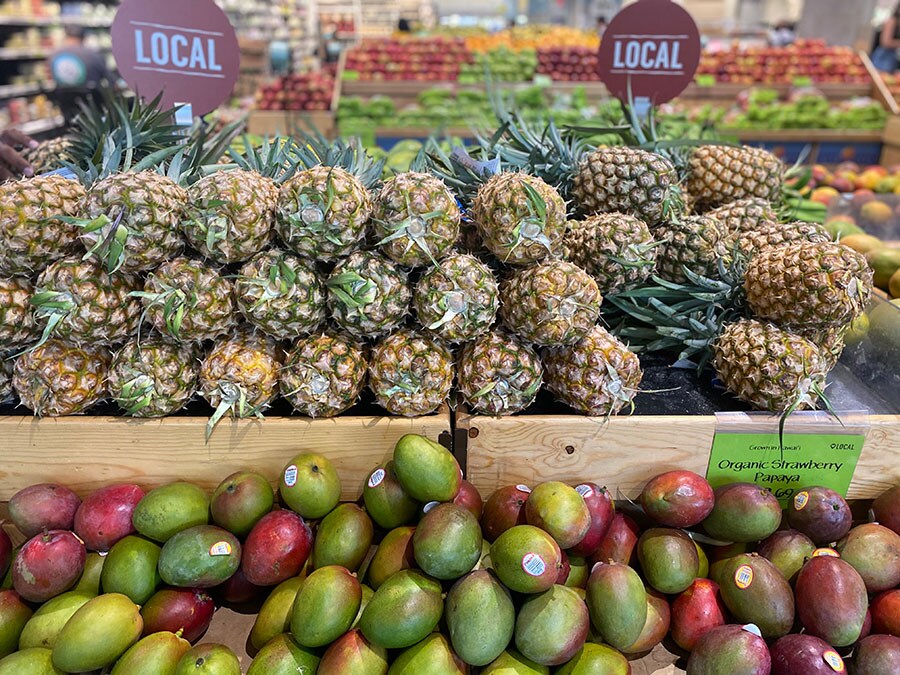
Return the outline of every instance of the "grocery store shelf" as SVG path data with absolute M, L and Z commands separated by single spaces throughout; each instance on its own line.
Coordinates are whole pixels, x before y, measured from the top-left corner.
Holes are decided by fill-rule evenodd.
M 722 127 L 718 129 L 719 135 L 727 137 L 736 137 L 742 142 L 766 141 L 775 142 L 800 142 L 804 143 L 833 142 L 858 143 L 879 142 L 883 141 L 883 131 L 879 130 L 810 129 L 750 129 Z
M 44 83 L 36 82 L 30 83 L 0 85 L 0 101 L 13 98 L 30 96 L 51 91 L 55 86 L 49 82 Z
M 27 135 L 39 135 L 60 128 L 64 125 L 64 118 L 61 116 L 35 120 L 16 125 L 18 130 Z
M 75 16 L 63 17 L 30 17 L 0 16 L 0 27 L 20 27 L 43 26 L 57 26 L 76 25 L 90 28 L 93 27 L 99 28 L 112 26 L 112 19 L 93 19 L 89 17 L 79 17 Z
M 47 58 L 50 52 L 45 49 L 25 48 L 27 49 L 3 48 L 0 51 L 0 60 L 41 60 Z

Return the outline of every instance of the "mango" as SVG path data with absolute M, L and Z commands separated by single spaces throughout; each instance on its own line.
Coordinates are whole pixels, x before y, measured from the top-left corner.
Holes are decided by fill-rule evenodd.
M 512 640 L 515 623 L 515 608 L 509 593 L 489 571 L 479 570 L 470 573 L 456 582 L 448 592 L 445 603 L 445 617 L 452 647 L 465 662 L 475 666 L 483 666 L 497 658 Z
M 10 568 L 14 555 L 14 548 L 9 534 L 0 526 L 0 581 L 4 578 Z
M 143 638 L 129 648 L 116 663 L 110 675 L 173 675 L 181 658 L 190 648 L 190 642 L 171 632 L 157 632 Z
M 465 666 L 451 650 L 445 637 L 438 633 L 432 633 L 423 640 L 400 653 L 391 665 L 388 671 L 388 675 L 464 675 L 469 671 Z
M 99 594 L 103 567 L 106 559 L 106 557 L 97 552 L 90 552 L 86 554 L 85 564 L 82 573 L 75 585 L 71 590 L 95 596 Z
M 763 636 L 767 638 L 777 638 L 789 633 L 794 623 L 795 611 L 794 595 L 788 582 L 771 562 L 756 554 L 740 554 L 726 561 L 723 566 L 719 582 L 721 596 L 725 604 L 736 620 L 745 623 L 752 623 L 758 626 Z
M 355 572 L 359 569 L 368 553 L 374 537 L 374 526 L 368 514 L 355 504 L 340 504 L 320 522 L 316 534 L 312 557 L 313 568 L 318 569 L 326 566 L 335 565 L 341 566 Z
M 758 553 L 772 562 L 781 573 L 792 584 L 806 560 L 811 557 L 816 547 L 811 539 L 797 530 L 778 530 L 760 543 Z
M 394 449 L 393 459 L 396 475 L 404 491 L 414 499 L 422 503 L 451 501 L 458 493 L 462 476 L 458 463 L 451 452 L 438 443 L 417 434 L 408 434 L 399 439 Z
M 636 560 L 636 554 L 635 550 L 640 533 L 640 529 L 633 519 L 622 513 L 616 511 L 609 529 L 598 549 L 591 558 L 591 562 L 618 562 L 622 564 L 633 564 Z
M 306 519 L 317 519 L 325 516 L 338 505 L 341 495 L 341 484 L 336 470 L 330 460 L 320 454 L 304 453 L 296 456 L 288 463 L 281 475 L 279 493 L 283 502 L 291 509 Z
M 316 675 L 320 660 L 319 656 L 313 651 L 297 644 L 290 634 L 284 633 L 270 640 L 259 652 L 252 661 L 246 675 Z
M 264 645 L 279 634 L 289 631 L 293 607 L 297 593 L 304 580 L 305 576 L 299 576 L 287 580 L 276 586 L 263 603 L 252 627 L 249 638 L 251 644 L 256 650 L 260 650 Z
M 787 519 L 790 526 L 806 535 L 818 546 L 825 546 L 842 538 L 848 533 L 852 525 L 852 516 L 849 505 L 839 493 L 828 488 L 817 486 L 804 488 L 796 493 L 790 501 L 786 510 Z
M 274 492 L 268 480 L 260 474 L 252 471 L 239 471 L 228 476 L 217 486 L 210 499 L 210 513 L 213 523 L 240 537 L 245 537 L 257 522 L 272 509 L 274 502 Z
M 618 649 L 632 644 L 638 639 L 645 624 L 647 616 L 647 596 L 643 582 L 636 572 L 630 567 L 616 562 L 608 563 L 597 563 L 588 579 L 586 591 L 586 600 L 592 625 L 600 634 L 605 642 Z
M 402 526 L 394 529 L 387 533 L 378 546 L 367 570 L 367 578 L 370 585 L 375 591 L 388 578 L 398 571 L 415 567 L 415 559 L 413 551 L 413 536 L 416 528 L 412 526 Z
M 140 501 L 135 508 L 132 518 L 133 524 L 138 533 L 150 539 L 163 543 L 179 532 L 196 526 L 209 524 L 209 500 L 205 491 L 193 484 L 180 481 L 161 486 L 150 491 Z
M 502 533 L 491 546 L 490 554 L 493 568 L 503 584 L 513 591 L 525 593 L 538 593 L 548 590 L 556 583 L 561 565 L 561 552 L 557 543 L 549 534 L 538 528 L 530 525 L 517 525 Z
M 11 654 L 0 660 L 0 675 L 22 675 L 26 674 L 45 675 L 65 675 L 63 671 L 55 667 L 52 662 L 52 650 L 43 648 L 29 648 Z
M 83 544 L 71 531 L 53 530 L 35 536 L 26 542 L 19 551 L 12 564 L 12 574 L 13 586 L 23 599 L 33 602 L 43 602 L 72 588 L 82 573 L 87 553 Z
M 650 586 L 663 593 L 676 594 L 685 591 L 699 574 L 699 558 L 696 546 L 691 538 L 680 530 L 668 528 L 651 528 L 643 533 L 639 539 L 637 547 L 638 558 L 645 577 Z
M 208 588 L 224 582 L 237 570 L 241 560 L 241 545 L 236 537 L 224 529 L 208 525 L 201 525 L 178 532 L 165 543 L 160 554 L 158 568 L 163 581 L 171 586 L 195 588 Z
M 718 585 L 713 581 L 702 577 L 694 580 L 690 587 L 676 598 L 671 605 L 671 636 L 675 643 L 686 651 L 691 652 L 698 641 L 708 630 L 727 623 L 727 610 L 721 598 Z
M 690 656 L 687 665 L 687 675 L 722 675 L 726 673 L 733 675 L 769 675 L 771 667 L 771 657 L 765 641 L 760 637 L 746 628 L 738 625 L 726 625 L 713 628 L 701 637 Z
M 890 635 L 870 635 L 859 642 L 854 652 L 854 660 L 855 668 L 854 672 L 869 675 L 893 675 L 900 672 L 900 638 Z M 3 675 L 2 661 L 0 661 L 0 675 Z
M 576 654 L 573 658 L 560 668 L 555 671 L 555 675 L 631 675 L 631 667 L 624 655 L 608 645 L 587 642 Z
M 17 650 L 21 635 L 23 631 L 33 614 L 31 609 L 14 590 L 0 591 L 0 658 L 5 657 Z
M 192 643 L 197 641 L 206 632 L 213 618 L 215 607 L 214 599 L 203 591 L 196 589 L 166 588 L 153 595 L 141 609 L 141 613 L 144 623 L 143 636 L 158 632 L 170 632 L 175 633 Z
M 550 675 L 550 667 L 539 664 L 526 657 L 514 649 L 509 648 L 490 664 L 481 670 L 481 675 Z
M 671 623 L 671 613 L 669 604 L 665 596 L 651 588 L 647 590 L 647 619 L 639 637 L 635 642 L 619 650 L 626 654 L 638 654 L 650 651 L 664 639 L 669 631 Z
M 302 517 L 290 510 L 275 510 L 266 514 L 258 521 L 244 541 L 240 561 L 241 570 L 250 583 L 259 586 L 273 586 L 287 579 L 298 575 L 308 560 L 312 546 L 313 538 L 311 530 Z
M 132 519 L 135 508 L 144 496 L 144 492 L 139 486 L 132 484 L 114 484 L 97 490 L 86 497 L 76 511 L 73 528 L 76 535 L 82 540 L 88 551 L 108 551 L 116 541 L 135 532 Z
M 388 661 L 387 650 L 369 642 L 358 629 L 352 629 L 330 645 L 323 655 L 318 667 L 317 675 L 385 675 L 388 671 Z
M 590 514 L 591 523 L 587 533 L 580 541 L 568 550 L 569 556 L 584 557 L 590 556 L 596 552 L 610 528 L 615 512 L 614 500 L 607 489 L 595 483 L 585 482 L 575 487 L 576 492 L 582 496 Z
M 359 623 L 363 635 L 374 644 L 390 649 L 398 649 L 410 647 L 425 638 L 437 625 L 444 610 L 440 583 L 414 570 L 401 570 L 393 575 L 378 588 L 364 611 Z
M 75 514 L 81 503 L 80 498 L 70 489 L 61 485 L 50 483 L 44 483 L 29 486 L 15 493 L 9 500 L 8 509 L 10 520 L 26 538 L 30 538 L 46 530 L 71 530 L 74 525 Z
M 52 654 L 53 665 L 62 670 L 77 673 L 104 668 L 111 665 L 133 644 L 140 638 L 143 624 L 139 609 L 126 595 L 111 593 L 92 598 L 74 613 L 58 635 Z
M 800 634 L 793 634 L 782 637 L 771 646 L 770 651 L 772 662 L 772 675 L 794 675 L 800 673 L 804 675 L 832 675 L 836 672 L 846 672 L 842 659 L 829 644 L 819 638 L 812 635 Z
M 894 589 L 877 594 L 873 599 L 870 606 L 872 622 L 872 630 L 876 633 L 883 633 L 900 637 L 900 589 Z
M 781 523 L 782 511 L 779 502 L 769 490 L 750 483 L 731 483 L 715 489 L 715 504 L 709 515 L 703 522 L 703 526 L 710 536 L 724 541 L 741 542 L 751 542 L 758 541 L 767 537 L 777 530 Z
M 363 499 L 368 513 L 374 522 L 383 528 L 388 530 L 414 523 L 419 505 L 415 500 L 404 491 L 397 477 L 394 462 L 390 461 L 373 470 L 367 479 L 363 491 Z
M 115 543 L 109 552 L 102 568 L 101 579 L 102 588 L 105 593 L 121 593 L 127 596 L 137 605 L 143 605 L 155 592 L 161 580 L 157 567 L 161 549 L 157 544 L 137 536 L 129 535 Z
M 337 566 L 326 566 L 309 574 L 298 590 L 292 610 L 290 626 L 292 635 L 299 645 L 310 648 L 325 647 L 350 629 L 357 614 L 361 601 L 361 589 L 359 581 L 345 568 Z
M 453 500 L 452 503 L 467 510 L 478 520 L 482 517 L 484 503 L 481 495 L 475 486 L 467 480 L 464 479 L 460 481 L 460 488 Z
M 591 566 L 586 558 L 575 556 L 568 556 L 569 568 L 569 573 L 564 583 L 567 587 L 585 589 L 590 573 Z
M 516 525 L 526 525 L 525 504 L 531 492 L 529 487 L 522 485 L 512 485 L 500 488 L 493 493 L 484 504 L 481 521 L 484 537 L 490 542 L 495 541 L 502 533 Z
M 882 248 L 885 243 L 880 239 L 870 234 L 850 234 L 840 238 L 840 243 L 851 248 L 860 253 L 865 254 L 875 249 Z
M 560 665 L 571 659 L 585 643 L 590 625 L 590 620 L 587 607 L 579 595 L 573 590 L 564 586 L 555 585 L 547 591 L 527 598 L 520 608 L 515 627 L 515 646 L 525 656 L 540 664 L 551 666 Z
M 352 628 L 356 628 L 366 607 L 374 595 L 374 590 L 369 586 L 361 583 L 361 600 L 359 609 L 353 623 Z
M 224 645 L 208 643 L 195 646 L 183 655 L 179 661 L 175 671 L 175 675 L 242 675 L 242 670 L 238 659 L 231 649 Z
M 851 565 L 843 560 L 829 556 L 817 556 L 807 562 L 798 575 L 795 588 L 798 616 L 807 633 L 821 638 L 834 647 L 845 647 L 859 640 L 868 608 L 868 598 L 865 585 L 861 577 Z
M 876 593 L 900 586 L 900 536 L 888 528 L 875 523 L 866 523 L 853 528 L 837 547 L 842 559 L 854 567 L 863 580 L 869 593 Z
M 900 297 L 900 268 L 889 278 L 887 290 L 889 294 L 892 298 L 896 298 Z
M 428 511 L 416 527 L 413 537 L 413 551 L 418 566 L 427 574 L 438 579 L 447 580 L 456 579 L 471 571 L 480 559 L 482 550 L 482 536 L 478 521 L 470 511 L 451 503 L 439 504 Z
M 651 479 L 644 487 L 640 496 L 640 502 L 648 516 L 661 525 L 673 528 L 687 528 L 695 526 L 704 520 L 712 510 L 715 499 L 714 491 L 705 478 L 693 472 L 685 470 L 676 470 L 661 474 Z
M 27 622 L 19 638 L 19 649 L 24 649 L 38 647 L 52 649 L 61 631 L 71 617 L 94 596 L 76 591 L 69 591 L 53 598 L 39 607 Z
M 582 496 L 573 488 L 556 480 L 542 483 L 535 487 L 525 504 L 526 519 L 528 523 L 549 533 L 562 549 L 568 549 L 577 544 L 586 536 L 591 524 L 591 514 Z
M 887 289 L 889 284 L 890 279 L 900 268 L 900 250 L 891 248 L 879 248 L 868 251 L 865 256 L 874 272 L 874 283 L 878 288 Z

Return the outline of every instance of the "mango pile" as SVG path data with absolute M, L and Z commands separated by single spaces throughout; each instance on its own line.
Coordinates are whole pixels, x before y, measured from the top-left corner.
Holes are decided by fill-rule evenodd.
M 615 501 L 606 489 L 590 481 L 574 486 L 554 481 L 500 488 L 485 501 L 444 446 L 419 435 L 399 439 L 391 459 L 369 472 L 358 503 L 341 503 L 342 483 L 334 465 L 324 456 L 306 451 L 289 460 L 274 485 L 258 472 L 242 471 L 226 477 L 211 495 L 189 482 L 176 482 L 146 491 L 134 484 L 110 485 L 81 498 L 63 485 L 45 483 L 24 488 L 10 499 L 9 514 L 20 548 L 0 529 L 0 675 L 102 672 L 117 675 L 241 675 L 319 674 L 324 675 L 537 674 L 628 675 L 632 661 L 662 643 L 679 653 L 688 675 L 811 675 L 851 672 L 863 675 L 898 675 L 900 668 L 900 485 L 873 502 L 869 522 L 855 523 L 848 503 L 832 489 L 812 485 L 795 493 L 784 510 L 770 491 L 745 482 L 714 487 L 692 471 L 670 471 L 650 479 L 636 500 Z M 255 656 L 244 664 L 227 645 L 200 643 L 218 608 L 228 605 L 257 611 L 247 642 Z

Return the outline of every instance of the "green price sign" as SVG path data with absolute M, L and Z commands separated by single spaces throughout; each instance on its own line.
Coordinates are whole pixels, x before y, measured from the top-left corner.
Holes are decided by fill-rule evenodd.
M 735 482 L 751 482 L 770 489 L 784 507 L 797 491 L 810 486 L 825 486 L 846 496 L 863 447 L 867 425 L 859 413 L 847 413 L 851 422 L 843 427 L 836 421 L 837 429 L 829 429 L 830 424 L 817 413 L 796 413 L 790 417 L 800 416 L 779 439 L 777 417 L 740 414 L 744 419 L 727 414 L 719 416 L 716 434 L 710 456 L 707 478 L 714 487 Z
M 694 80 L 698 87 L 714 87 L 717 83 L 714 75 L 710 74 L 699 74 L 695 76 Z

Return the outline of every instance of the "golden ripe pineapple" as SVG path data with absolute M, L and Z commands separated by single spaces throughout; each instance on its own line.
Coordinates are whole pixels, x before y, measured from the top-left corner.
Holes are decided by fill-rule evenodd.
M 508 415 L 524 410 L 532 404 L 542 385 L 543 371 L 541 361 L 535 350 L 504 331 L 492 331 L 465 345 L 460 352 L 458 364 L 458 387 L 462 399 L 475 411 L 491 415 Z
M 756 198 L 773 202 L 781 197 L 785 166 L 776 156 L 762 149 L 744 146 L 706 145 L 695 149 L 689 159 L 690 174 L 686 184 L 687 190 L 699 205 L 710 208 L 749 198 Z
M 15 362 L 11 353 L 0 352 L 0 405 L 11 401 L 14 394 L 14 389 L 12 380 L 14 370 Z
M 545 383 L 558 400 L 584 414 L 594 416 L 611 416 L 632 405 L 643 375 L 638 357 L 618 339 L 599 326 L 595 326 L 587 335 L 573 345 L 553 348 L 544 351 Z
M 108 384 L 111 397 L 127 415 L 140 418 L 152 418 L 170 415 L 182 409 L 197 391 L 200 358 L 200 351 L 197 346 L 189 343 L 180 344 L 159 335 L 153 335 L 148 337 L 136 338 L 124 345 L 114 356 L 110 371 Z
M 687 282 L 688 278 L 685 269 L 701 276 L 716 277 L 720 260 L 729 261 L 731 257 L 733 240 L 721 222 L 707 216 L 690 216 L 674 222 L 667 223 L 654 229 L 654 234 L 662 243 L 658 252 L 657 273 L 663 279 L 677 283 Z
M 730 233 L 741 233 L 754 231 L 767 224 L 778 220 L 777 214 L 769 201 L 754 197 L 740 199 L 708 211 L 704 215 L 714 218 L 724 224 Z
M 815 223 L 800 222 L 782 223 L 771 221 L 763 221 L 755 229 L 742 231 L 737 237 L 737 243 L 742 252 L 749 258 L 759 251 L 767 247 L 799 242 L 824 243 L 832 242 L 832 239 L 822 225 Z
M 781 329 L 772 324 L 754 320 L 742 320 L 726 326 L 713 345 L 715 370 L 729 392 L 758 409 L 780 414 L 793 409 L 814 408 L 825 388 L 828 369 L 818 346 L 808 339 Z
M 280 378 L 280 394 L 301 414 L 314 418 L 335 416 L 347 410 L 355 404 L 365 384 L 368 365 L 364 353 L 358 346 L 343 338 L 327 335 L 315 335 L 299 340 L 287 354 Z
M 33 167 L 35 175 L 39 175 L 62 168 L 68 163 L 74 163 L 75 159 L 71 152 L 73 145 L 73 138 L 66 136 L 41 141 L 36 148 L 26 148 L 22 153 L 23 158 Z
M 24 347 L 30 342 L 37 339 L 40 334 L 35 319 L 31 302 L 33 287 L 29 279 L 25 277 L 0 278 L 0 352 Z
M 50 339 L 33 350 L 22 354 L 17 358 L 13 378 L 13 385 L 23 405 L 32 410 L 35 415 L 52 417 L 78 414 L 85 411 L 105 397 L 110 355 L 105 348 L 94 345 L 77 346 L 61 340 Z
M 840 359 L 846 346 L 845 338 L 851 328 L 851 324 L 850 324 L 819 330 L 798 331 L 798 334 L 816 344 L 819 348 L 826 370 L 831 371 Z

